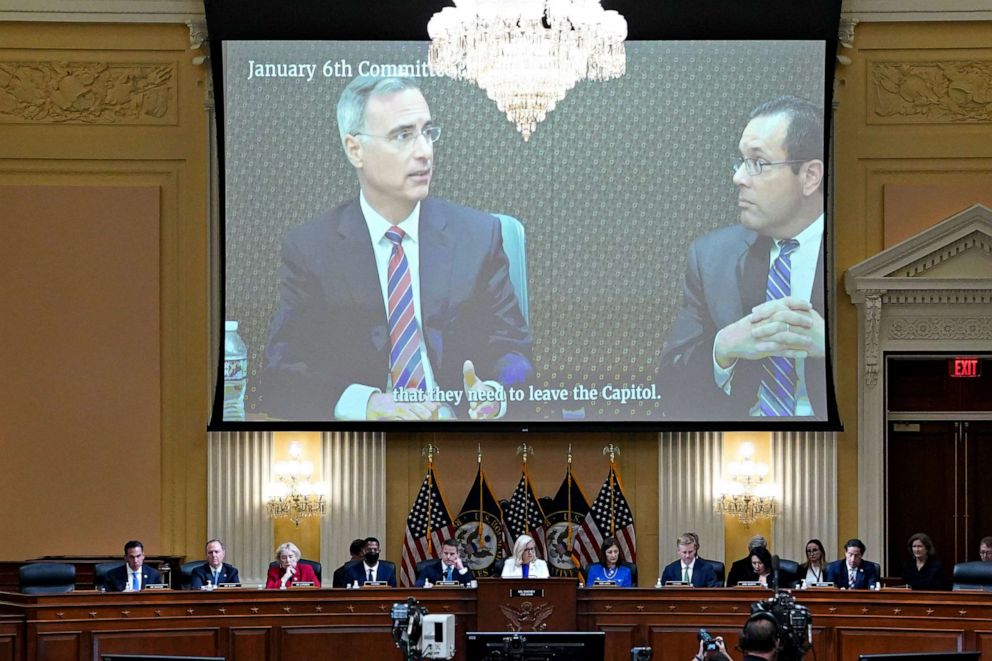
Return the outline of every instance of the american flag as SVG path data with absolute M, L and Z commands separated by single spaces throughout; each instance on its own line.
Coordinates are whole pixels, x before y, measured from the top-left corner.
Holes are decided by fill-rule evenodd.
M 404 586 L 413 586 L 416 580 L 415 571 L 418 562 L 439 557 L 439 549 L 444 540 L 454 537 L 455 530 L 444 499 L 438 486 L 433 468 L 430 467 L 408 516 L 404 542 L 401 559 L 400 584 Z
M 584 568 L 598 561 L 603 538 L 611 535 L 615 537 L 621 550 L 623 560 L 636 563 L 636 539 L 633 514 L 623 493 L 621 482 L 613 464 L 611 464 L 610 471 L 602 487 L 576 536 L 573 546 L 572 554 Z
M 535 540 L 540 558 L 547 558 L 546 535 L 547 520 L 531 487 L 526 470 L 522 474 L 518 485 L 514 491 L 508 504 L 504 508 L 504 520 L 508 537 L 509 546 L 512 550 L 515 540 L 522 534 L 530 534 Z

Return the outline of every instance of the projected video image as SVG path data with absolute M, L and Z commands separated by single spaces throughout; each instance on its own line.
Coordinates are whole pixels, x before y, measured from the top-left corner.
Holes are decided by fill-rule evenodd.
M 432 75 L 424 42 L 227 42 L 224 47 L 225 259 L 225 318 L 237 322 L 247 358 L 247 421 L 341 422 L 363 421 L 556 422 L 655 422 L 826 419 L 823 154 L 824 43 L 811 41 L 628 42 L 626 75 L 614 81 L 578 83 L 524 142 L 514 126 L 475 85 Z

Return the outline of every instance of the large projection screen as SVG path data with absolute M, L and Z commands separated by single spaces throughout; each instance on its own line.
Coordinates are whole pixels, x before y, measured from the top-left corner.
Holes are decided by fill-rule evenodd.
M 602 0 L 628 20 L 626 74 L 611 82 L 578 82 L 525 142 L 491 99 L 473 84 L 434 75 L 427 66 L 427 20 L 447 2 L 420 5 L 384 0 L 371 15 L 366 4 L 344 0 L 332 9 L 317 0 L 294 0 L 283 7 L 250 0 L 235 6 L 220 0 L 206 0 L 219 146 L 220 212 L 215 319 L 236 321 L 247 348 L 246 416 L 224 414 L 224 354 L 218 355 L 211 430 L 298 429 L 414 431 L 840 430 L 831 374 L 830 317 L 833 295 L 829 157 L 830 109 L 841 0 L 757 0 L 746 8 L 728 0 L 680 0 L 655 6 L 624 0 Z M 362 116 L 380 129 L 358 128 L 346 155 L 335 114 L 340 95 L 355 76 L 410 75 L 422 103 L 415 118 L 414 161 L 382 157 L 395 146 L 382 123 L 382 105 Z M 713 336 L 722 324 L 742 320 L 774 338 L 807 336 L 815 356 L 793 351 L 785 382 L 792 391 L 785 415 L 761 410 L 769 384 L 760 370 L 775 363 L 752 356 L 716 371 Z M 787 95 L 801 98 L 819 156 L 795 154 L 802 164 L 780 164 L 784 147 L 766 153 L 748 132 L 755 106 Z M 790 246 L 773 244 L 761 218 L 790 204 L 781 180 L 811 181 L 818 196 L 800 215 L 814 212 L 789 268 Z M 375 207 L 395 167 L 404 173 L 402 191 L 419 190 L 420 205 L 398 228 L 407 229 L 402 260 L 382 229 L 399 220 Z M 800 273 L 792 296 L 800 316 L 751 317 L 784 266 Z M 417 358 L 402 357 L 390 335 L 413 310 Z M 400 274 L 409 268 L 413 304 L 386 310 L 393 286 L 405 290 L 405 276 L 388 285 L 393 259 Z M 744 185 L 756 163 L 739 166 L 741 157 L 773 163 Z M 402 380 L 424 374 L 417 391 Z
M 509 328 L 469 327 L 473 340 L 455 340 L 458 311 L 443 310 L 437 337 L 462 351 L 453 359 L 429 349 L 436 382 L 413 400 L 445 403 L 432 413 L 447 423 L 582 426 L 583 422 L 665 426 L 722 423 L 771 427 L 798 422 L 830 422 L 825 368 L 807 373 L 810 408 L 796 417 L 759 419 L 728 404 L 722 408 L 712 372 L 695 377 L 665 374 L 661 356 L 682 306 L 690 243 L 704 234 L 741 222 L 734 165 L 743 131 L 753 107 L 785 94 L 824 106 L 824 41 L 644 41 L 627 43 L 627 73 L 617 81 L 579 83 L 525 142 L 485 93 L 471 84 L 433 75 L 427 66 L 427 42 L 307 41 L 228 41 L 223 48 L 225 319 L 236 320 L 248 350 L 249 378 L 246 406 L 249 420 L 355 424 L 337 403 L 336 370 L 355 372 L 354 361 L 378 362 L 379 378 L 364 385 L 389 393 L 385 303 L 379 298 L 380 323 L 363 326 L 349 279 L 337 279 L 329 293 L 327 278 L 342 274 L 334 252 L 281 255 L 281 244 L 289 231 L 309 223 L 337 223 L 345 213 L 338 205 L 357 203 L 360 182 L 341 145 L 334 109 L 345 85 L 358 75 L 407 74 L 415 79 L 442 134 L 432 150 L 429 196 L 474 210 L 516 218 L 524 236 L 523 245 L 504 245 L 508 270 L 517 272 L 513 296 L 527 321 L 509 320 Z M 446 379 L 455 360 L 459 376 L 465 357 L 476 361 L 479 380 L 499 381 L 496 362 L 485 359 L 490 336 L 508 332 L 531 338 L 511 345 L 533 365 L 528 375 L 514 374 L 494 396 L 503 414 L 494 420 L 474 420 L 467 410 L 463 379 Z M 292 327 L 279 338 L 271 337 L 280 301 L 293 296 Z M 435 264 L 424 239 L 420 245 L 422 280 Z M 455 262 L 486 237 L 470 237 L 464 246 L 452 246 Z M 327 307 L 304 321 L 301 301 Z M 739 253 L 713 254 L 714 261 L 741 259 Z M 460 304 L 486 294 L 475 285 Z M 728 278 L 722 295 L 744 286 Z M 822 288 L 824 258 L 819 258 L 816 279 Z M 428 345 L 436 338 L 429 327 L 422 332 Z M 372 259 L 372 241 L 366 232 L 368 259 Z M 304 294 L 289 289 L 314 286 Z M 482 314 L 472 308 L 472 325 Z M 357 356 L 365 342 L 369 356 Z

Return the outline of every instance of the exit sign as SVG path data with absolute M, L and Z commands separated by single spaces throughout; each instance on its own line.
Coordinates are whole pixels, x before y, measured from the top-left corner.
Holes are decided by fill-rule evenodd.
M 981 359 L 973 356 L 958 356 L 948 360 L 949 375 L 954 378 L 971 378 L 981 376 Z

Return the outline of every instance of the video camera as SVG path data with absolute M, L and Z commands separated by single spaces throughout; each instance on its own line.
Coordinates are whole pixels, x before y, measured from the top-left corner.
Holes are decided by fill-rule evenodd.
M 454 614 L 430 615 L 428 609 L 419 605 L 415 597 L 408 597 L 407 602 L 397 602 L 393 604 L 390 614 L 393 621 L 392 634 L 396 646 L 404 652 L 405 658 L 409 661 L 419 661 L 423 659 L 452 659 L 455 653 L 454 640 L 455 636 L 454 625 Z
M 799 661 L 812 647 L 812 617 L 809 611 L 805 606 L 798 604 L 789 592 L 785 590 L 779 590 L 774 597 L 751 604 L 751 611 L 752 615 L 759 612 L 769 613 L 775 620 L 778 626 L 779 651 L 778 656 L 778 661 Z

